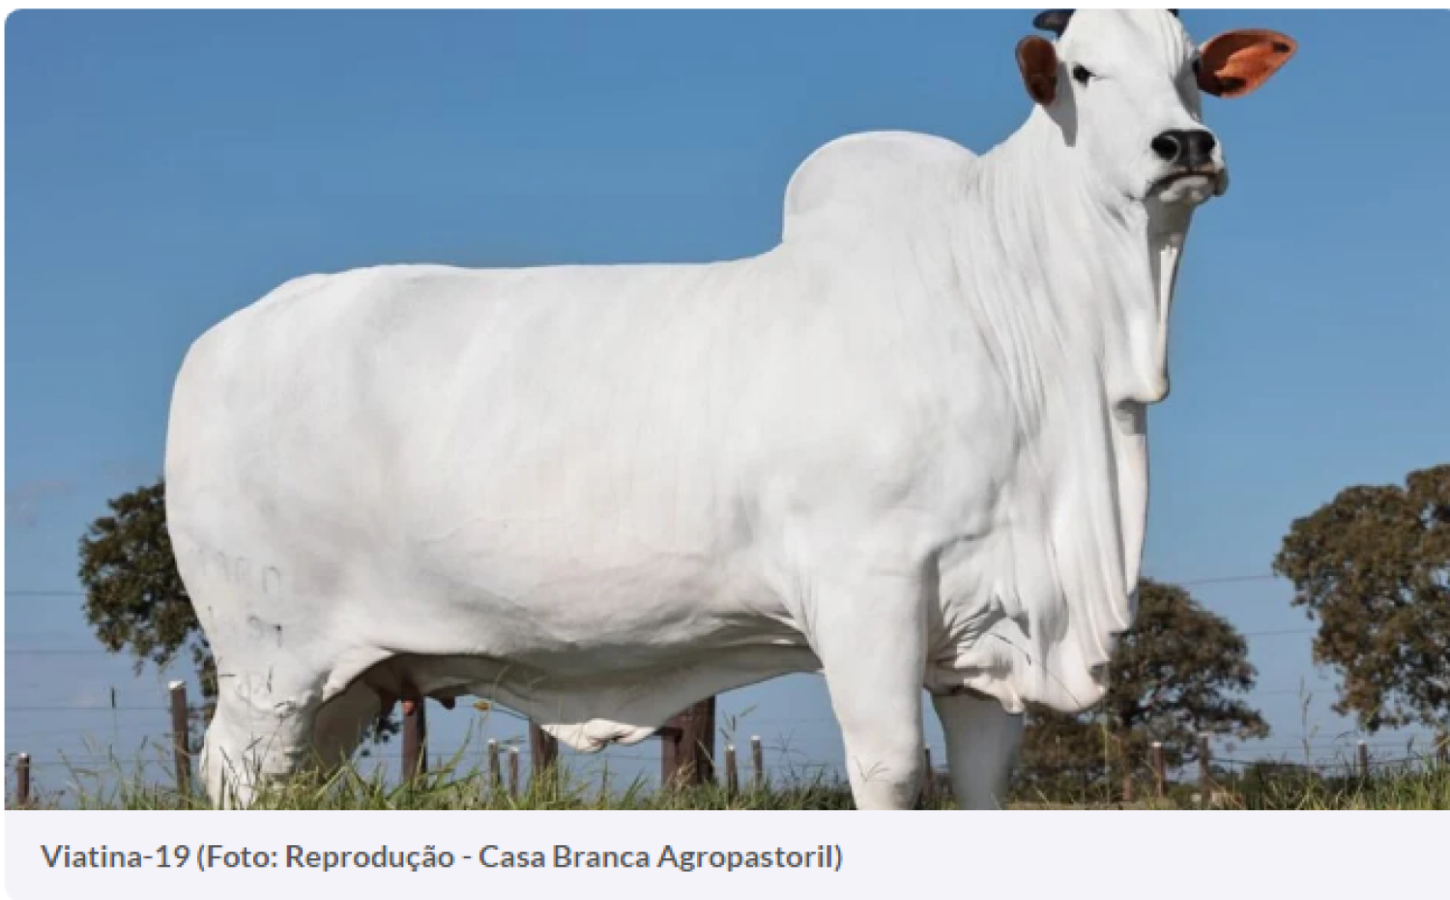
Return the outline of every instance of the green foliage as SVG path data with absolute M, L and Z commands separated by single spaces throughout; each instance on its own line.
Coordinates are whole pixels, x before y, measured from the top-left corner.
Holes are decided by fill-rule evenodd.
M 1234 695 L 1252 689 L 1257 673 L 1248 661 L 1246 642 L 1230 623 L 1200 606 L 1183 588 L 1144 579 L 1139 583 L 1137 615 L 1131 629 L 1121 636 L 1108 670 L 1109 693 L 1096 708 L 1084 714 L 1067 715 L 1040 708 L 1031 710 L 1017 776 L 1018 791 L 1057 797 L 1076 786 L 1102 783 L 1110 771 L 1129 778 L 1145 775 L 1150 744 L 1161 741 L 1166 765 L 1172 767 L 1196 759 L 1197 734 L 1206 733 L 1258 739 L 1270 730 L 1260 714 Z
M 189 658 L 197 671 L 203 695 L 202 715 L 214 705 L 217 692 L 216 668 L 210 646 L 199 625 L 191 600 L 178 571 L 166 523 L 164 482 L 160 481 L 108 500 L 110 514 L 96 519 L 80 541 L 79 577 L 85 588 L 84 612 L 98 639 L 111 652 L 131 651 L 138 675 L 148 662 L 162 669 L 183 655 Z M 372 737 L 383 742 L 401 729 L 397 719 L 391 715 L 377 724 Z
M 1295 583 L 1294 604 L 1320 623 L 1313 647 L 1316 662 L 1334 667 L 1343 677 L 1335 711 L 1354 715 L 1366 731 L 1418 723 L 1431 727 L 1450 725 L 1450 468 L 1449 464 L 1410 473 L 1404 485 L 1349 487 L 1312 514 L 1294 522 L 1274 563 L 1274 571 Z
M 1114 758 L 1112 737 L 1100 720 L 1086 715 L 1069 715 L 1044 707 L 1032 707 L 1029 712 L 1022 750 L 1013 779 L 1013 795 L 1022 798 L 1085 798 L 1107 791 L 1109 770 L 1118 760 Z
M 217 684 L 214 661 L 206 638 L 200 630 L 187 590 L 178 573 L 166 524 L 164 483 L 159 481 L 107 501 L 112 514 L 95 519 L 80 542 L 79 577 L 86 590 L 84 613 L 102 644 L 113 653 L 131 650 L 138 675 L 147 662 L 164 668 L 185 652 L 197 670 L 205 700 L 215 700 Z

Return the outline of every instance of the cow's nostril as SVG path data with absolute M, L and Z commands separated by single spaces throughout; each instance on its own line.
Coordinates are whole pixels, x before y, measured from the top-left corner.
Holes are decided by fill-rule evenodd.
M 1160 157 L 1166 161 L 1171 162 L 1175 161 L 1181 152 L 1181 146 L 1176 135 L 1170 132 L 1166 132 L 1154 138 L 1151 143 L 1152 150 Z
M 1159 157 L 1170 164 L 1184 166 L 1190 168 L 1197 168 L 1211 164 L 1211 155 L 1216 146 L 1216 140 L 1209 131 L 1202 129 L 1164 131 L 1152 140 L 1151 148 Z

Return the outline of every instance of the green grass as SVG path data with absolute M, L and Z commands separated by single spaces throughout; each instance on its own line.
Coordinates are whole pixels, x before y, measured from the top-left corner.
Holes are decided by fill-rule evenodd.
M 433 771 L 400 785 L 380 771 L 365 775 L 352 765 L 326 776 L 304 774 L 284 784 L 268 785 L 258 795 L 254 808 L 276 810 L 594 810 L 781 810 L 785 809 L 844 810 L 853 808 L 848 787 L 837 779 L 796 777 L 753 790 L 747 782 L 733 795 L 716 785 L 670 790 L 653 789 L 642 782 L 619 784 L 608 778 L 609 791 L 602 791 L 597 773 L 584 778 L 562 769 L 528 784 L 517 797 L 492 783 L 486 771 L 463 767 L 461 753 Z M 1308 775 L 1226 784 L 1215 800 L 1220 808 L 1271 810 L 1450 809 L 1450 768 L 1427 765 L 1411 771 L 1364 780 L 1356 778 L 1325 779 Z M 84 778 L 73 781 L 68 805 L 89 810 L 173 810 L 210 808 L 199 792 L 178 793 L 170 776 L 157 783 L 154 772 L 150 779 L 114 766 L 105 790 L 86 788 Z M 1012 805 L 1015 809 L 1194 809 L 1206 806 L 1196 784 L 1171 784 L 1167 797 L 1128 804 L 1112 802 L 1106 785 L 1097 796 L 1066 802 L 1042 796 L 1019 796 Z M 950 800 L 944 797 L 927 804 L 930 809 L 950 809 Z M 34 804 L 42 807 L 59 805 L 42 793 Z
M 1272 782 L 1251 787 L 1240 785 L 1229 787 L 1211 797 L 1212 808 L 1246 810 L 1450 810 L 1450 768 L 1374 778 L 1363 782 L 1356 780 L 1315 780 Z M 1132 803 L 1097 801 L 1068 803 L 1054 802 L 1045 798 L 1021 798 L 1012 805 L 1019 809 L 1210 809 L 1195 784 L 1173 785 L 1164 799 L 1149 798 Z
M 1297 809 L 1380 810 L 1403 809 L 1430 810 L 1450 810 L 1450 768 L 1442 767 L 1437 770 L 1429 767 L 1422 770 L 1363 780 L 1353 778 L 1336 780 L 1323 779 L 1273 780 L 1254 788 L 1247 788 L 1242 792 L 1244 808 L 1291 810 Z
M 731 796 L 720 785 L 671 790 L 651 789 L 641 781 L 601 791 L 597 777 L 584 781 L 561 769 L 527 783 L 516 797 L 492 781 L 486 772 L 446 765 L 400 785 L 380 772 L 366 776 L 350 766 L 327 777 L 305 774 L 286 783 L 266 786 L 254 801 L 253 808 L 276 810 L 548 810 L 851 809 L 849 789 L 825 779 L 741 791 Z M 180 794 L 174 789 L 128 777 L 105 795 L 80 792 L 77 805 L 84 809 L 169 810 L 210 808 L 205 798 L 196 793 Z

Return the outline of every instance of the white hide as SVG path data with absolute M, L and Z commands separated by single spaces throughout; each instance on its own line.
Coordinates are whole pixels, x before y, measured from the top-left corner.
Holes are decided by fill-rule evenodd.
M 845 739 L 851 779 L 860 806 L 909 806 L 919 772 L 922 686 L 937 697 L 960 769 L 972 734 L 985 728 L 1009 758 L 1025 700 L 1076 711 L 1098 700 L 1114 633 L 1128 627 L 1145 523 L 1147 481 L 1144 406 L 1166 395 L 1166 325 L 1174 273 L 1191 206 L 1117 194 L 1084 149 L 1064 137 L 1066 98 L 982 158 L 942 139 L 902 133 L 854 135 L 821 148 L 793 175 L 780 246 L 754 258 L 700 265 L 590 266 L 478 271 L 440 266 L 389 266 L 294 280 L 210 330 L 189 350 L 174 392 L 166 466 L 168 521 L 181 570 L 217 659 L 222 693 L 205 745 L 209 791 L 246 803 L 256 774 L 292 773 L 315 750 L 334 759 L 351 751 L 381 692 L 496 697 L 581 751 L 641 740 L 691 701 L 789 672 L 824 671 Z M 1169 67 L 1192 47 L 1165 13 L 1130 13 L 1090 25 L 1152 31 Z M 966 805 L 991 805 L 993 772 L 953 774 Z M 1179 125 L 1183 104 L 1141 124 L 1144 133 Z M 1141 153 L 1122 168 L 1145 185 L 1156 176 Z

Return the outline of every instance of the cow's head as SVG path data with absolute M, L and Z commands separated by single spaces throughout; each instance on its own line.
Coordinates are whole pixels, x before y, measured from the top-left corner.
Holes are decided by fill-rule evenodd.
M 1248 94 L 1268 80 L 1293 54 L 1296 42 L 1284 35 L 1263 29 L 1226 32 L 1196 47 L 1173 11 L 1054 10 L 1037 15 L 1033 25 L 1059 35 L 1055 44 L 1037 35 L 1024 38 L 1017 47 L 1018 62 L 1028 92 L 1056 122 L 1091 173 L 1107 190 L 1142 202 L 1155 197 L 1167 203 L 1197 204 L 1227 189 L 1227 175 L 1221 144 L 1201 120 L 1201 94 L 1233 99 Z

